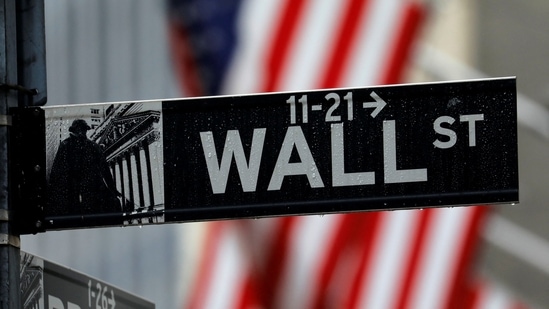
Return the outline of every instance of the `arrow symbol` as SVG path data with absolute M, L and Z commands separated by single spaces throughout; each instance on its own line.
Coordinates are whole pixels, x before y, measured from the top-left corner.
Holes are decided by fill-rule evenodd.
M 116 303 L 113 289 L 111 289 L 111 298 L 107 301 L 111 307 L 109 308 L 114 309 L 116 305 Z
M 376 108 L 371 112 L 371 117 L 374 118 L 379 114 L 387 104 L 384 100 L 379 97 L 373 90 L 370 95 L 375 101 L 376 102 L 364 102 L 363 104 L 363 108 Z

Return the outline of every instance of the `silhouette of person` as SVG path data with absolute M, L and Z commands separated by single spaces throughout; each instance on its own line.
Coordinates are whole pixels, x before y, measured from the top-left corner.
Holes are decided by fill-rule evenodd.
M 75 119 L 69 129 L 70 136 L 61 142 L 53 163 L 49 180 L 49 215 L 79 215 L 118 212 L 122 211 L 118 196 L 122 196 L 117 190 L 112 175 L 100 146 L 87 138 L 86 134 L 90 127 L 84 119 Z

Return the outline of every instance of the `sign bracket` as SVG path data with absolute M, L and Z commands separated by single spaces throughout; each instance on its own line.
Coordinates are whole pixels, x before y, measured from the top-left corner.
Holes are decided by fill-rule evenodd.
M 14 201 L 14 205 L 18 205 L 13 218 L 16 228 L 22 233 L 29 233 L 34 234 L 43 231 L 42 213 L 44 204 L 46 200 L 46 185 L 45 158 L 42 156 L 36 156 L 37 151 L 45 151 L 45 142 L 43 137 L 44 127 L 44 114 L 43 110 L 37 107 L 31 107 L 29 108 L 12 108 L 12 127 L 10 131 L 10 139 L 21 141 L 17 143 L 12 143 L 12 151 L 11 158 L 12 164 L 11 183 L 15 184 L 12 188 L 12 196 Z
M 10 221 L 11 216 L 10 213 L 12 213 L 8 210 L 4 209 L 0 209 L 0 221 L 2 222 L 6 222 Z
M 18 248 L 20 248 L 20 237 L 13 235 L 5 233 L 0 233 L 0 246 L 4 246 L 9 245 Z M 12 218 L 11 212 L 8 210 L 4 209 L 0 209 L 0 222 L 11 222 Z
M 0 234 L 0 246 L 8 246 L 8 245 L 16 248 L 20 248 L 20 237 L 19 237 L 15 235 L 3 234 L 4 233 Z
M 12 126 L 12 117 L 9 115 L 0 115 L 0 126 Z

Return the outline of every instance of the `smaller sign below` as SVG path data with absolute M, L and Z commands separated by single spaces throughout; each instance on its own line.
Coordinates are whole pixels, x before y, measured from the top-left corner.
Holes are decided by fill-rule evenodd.
M 21 252 L 21 302 L 23 308 L 48 309 L 137 309 L 150 309 L 155 308 L 155 304 L 143 298 L 129 293 L 107 283 L 68 268 L 61 266 L 25 252 Z

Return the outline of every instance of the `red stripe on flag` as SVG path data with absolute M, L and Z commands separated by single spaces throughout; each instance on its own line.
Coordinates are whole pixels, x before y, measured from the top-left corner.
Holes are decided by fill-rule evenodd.
M 267 60 L 265 85 L 262 90 L 267 92 L 276 91 L 278 87 L 279 79 L 287 59 L 291 47 L 291 43 L 295 35 L 297 26 L 300 20 L 306 0 L 286 0 L 281 18 L 278 23 L 275 34 L 272 41 L 273 42 L 271 47 L 268 51 L 266 60 Z
M 373 250 L 376 248 L 376 243 L 380 229 L 381 222 L 385 216 L 382 212 L 376 212 L 374 213 L 367 213 L 360 216 L 361 220 L 360 225 L 362 228 L 362 233 L 363 237 L 355 244 L 361 251 L 359 262 L 353 273 L 349 274 L 351 284 L 344 308 L 355 308 L 358 306 L 358 302 L 360 298 L 360 292 L 363 291 L 363 286 L 365 283 L 364 277 L 371 273 L 368 271 L 372 266 L 372 262 L 374 254 Z
M 337 292 L 348 294 L 345 301 L 352 305 L 357 302 L 358 296 L 360 276 L 371 258 L 371 250 L 379 214 L 373 213 L 367 214 L 350 214 L 344 215 L 337 230 L 336 235 L 330 242 L 330 249 L 322 264 L 321 272 L 315 294 L 312 308 L 324 308 L 333 301 L 329 296 L 329 289 L 335 278 L 335 272 L 339 269 L 338 264 L 348 262 L 343 255 L 353 254 L 351 250 L 360 250 L 360 260 L 354 261 L 356 265 L 344 265 L 347 272 L 345 278 L 355 278 L 348 282 L 351 289 L 350 293 L 344 289 Z M 331 45 L 331 50 L 328 54 L 327 61 L 324 65 L 324 71 L 319 82 L 319 88 L 325 88 L 341 86 L 341 78 L 357 35 L 361 20 L 369 15 L 367 13 L 371 0 L 349 0 L 340 20 L 338 29 Z M 344 306 L 349 309 L 353 306 Z
M 480 280 L 473 281 L 467 283 L 463 288 L 465 292 L 463 298 L 460 302 L 464 309 L 470 309 L 477 308 L 480 302 L 482 286 Z M 457 308 L 455 306 L 449 308 Z
M 175 22 L 171 21 L 168 26 L 168 30 L 169 42 L 171 46 L 172 56 L 172 61 L 174 65 L 176 74 L 178 74 L 178 80 L 180 83 L 180 87 L 190 96 L 198 96 L 204 94 L 200 80 L 197 66 L 188 38 L 187 34 L 184 28 L 180 26 Z
M 266 306 L 270 307 L 275 303 L 275 298 L 278 294 L 277 292 L 280 288 L 281 279 L 288 262 L 291 238 L 295 236 L 293 232 L 297 219 L 296 217 L 286 217 L 277 219 L 273 236 L 275 238 L 270 248 L 266 248 L 269 252 L 265 266 L 262 270 L 262 281 L 261 298 Z
M 320 274 L 315 284 L 317 285 L 313 297 L 312 308 L 322 308 L 329 285 L 333 277 L 334 269 L 340 258 L 342 253 L 345 249 L 347 242 L 353 234 L 355 225 L 354 221 L 355 217 L 346 215 L 342 215 L 338 223 L 338 227 L 335 230 L 334 236 L 331 240 L 327 241 L 329 249 L 327 251 L 327 255 L 319 258 L 324 260 L 319 264 L 322 265 L 319 270 Z
M 207 297 L 211 297 L 210 285 L 215 276 L 212 272 L 215 261 L 218 257 L 222 228 L 222 222 L 212 222 L 214 223 L 209 223 L 204 248 L 202 252 L 201 260 L 198 271 L 195 275 L 196 279 L 192 282 L 196 282 L 193 291 L 190 295 L 190 300 L 186 308 L 191 309 L 198 309 L 203 308 Z
M 251 309 L 260 308 L 261 303 L 257 296 L 257 286 L 255 281 L 251 274 L 247 274 L 245 281 L 242 287 L 242 290 L 240 294 L 240 298 L 236 304 L 235 309 Z
M 454 278 L 449 290 L 450 292 L 447 302 L 446 308 L 470 308 L 461 303 L 468 298 L 464 296 L 467 294 L 468 281 L 470 280 L 471 272 L 471 265 L 472 265 L 475 253 L 480 241 L 479 237 L 483 227 L 490 208 L 483 206 L 476 206 L 472 211 L 470 223 L 465 229 L 466 233 L 463 245 L 457 252 L 461 253 L 453 270 L 455 274 L 450 278 Z
M 330 296 L 340 296 L 341 292 L 348 290 L 339 288 L 335 293 L 331 293 L 332 284 L 337 281 L 336 278 L 342 278 L 346 280 L 356 272 L 356 266 L 347 264 L 352 264 L 353 260 L 349 258 L 355 251 L 364 247 L 369 241 L 368 237 L 365 238 L 364 227 L 373 228 L 370 224 L 372 220 L 364 220 L 368 218 L 374 218 L 370 215 L 364 214 L 348 214 L 339 216 L 338 225 L 333 234 L 334 235 L 331 239 L 326 241 L 328 248 L 326 255 L 318 258 L 322 260 L 319 269 L 319 275 L 315 285 L 316 285 L 311 296 L 313 300 L 311 308 L 319 309 L 334 301 Z
M 426 7 L 416 1 L 413 1 L 407 4 L 402 21 L 399 27 L 398 34 L 392 48 L 390 49 L 391 54 L 388 58 L 387 68 L 383 76 L 380 80 L 381 84 L 386 84 L 397 83 L 402 80 L 402 76 L 406 67 L 405 65 L 410 57 L 414 41 L 426 16 Z
M 410 235 L 410 241 L 413 243 L 411 249 L 410 255 L 407 260 L 404 270 L 404 274 L 401 289 L 396 289 L 397 293 L 395 294 L 398 300 L 396 308 L 405 308 L 411 303 L 409 302 L 415 280 L 418 276 L 418 269 L 417 265 L 419 265 L 425 243 L 428 238 L 427 233 L 434 215 L 434 210 L 431 209 L 419 211 L 419 216 L 420 216 L 416 232 L 414 235 Z
M 325 67 L 326 69 L 320 82 L 320 88 L 326 88 L 340 86 L 340 81 L 345 65 L 349 58 L 349 54 L 352 46 L 355 41 L 361 19 L 368 15 L 365 12 L 370 4 L 370 0 L 350 0 L 345 13 L 341 20 L 340 26 L 333 44 L 331 44 L 332 49 L 330 53 Z

